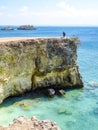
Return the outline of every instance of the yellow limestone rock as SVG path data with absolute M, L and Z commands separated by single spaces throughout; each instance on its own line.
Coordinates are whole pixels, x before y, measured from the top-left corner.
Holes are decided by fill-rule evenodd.
M 10 96 L 18 95 L 23 93 L 29 91 L 42 88 L 53 87 L 54 89 L 61 88 L 79 88 L 83 87 L 83 83 L 79 71 L 77 64 L 77 47 L 78 43 L 79 43 L 77 38 L 41 38 L 27 39 L 23 38 L 25 39 L 18 39 L 20 40 L 14 39 L 6 40 L 5 42 L 1 40 L 0 45 L 0 103 L 2 103 L 4 99 Z

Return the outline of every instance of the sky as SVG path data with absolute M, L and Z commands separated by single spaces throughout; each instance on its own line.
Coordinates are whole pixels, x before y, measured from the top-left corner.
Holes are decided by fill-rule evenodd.
M 18 25 L 29 24 L 37 26 L 43 25 L 41 26 L 98 26 L 98 0 L 0 0 L 0 25 Z

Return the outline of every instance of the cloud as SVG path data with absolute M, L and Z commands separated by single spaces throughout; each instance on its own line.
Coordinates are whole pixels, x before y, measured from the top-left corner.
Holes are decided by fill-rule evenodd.
M 25 12 L 29 10 L 30 9 L 26 6 L 22 6 L 19 10 L 21 12 Z
M 18 11 L 19 16 L 23 16 L 28 17 L 26 16 L 31 15 L 29 13 L 30 11 L 28 6 L 23 6 L 19 8 Z
M 2 5 L 1 7 L 0 5 L 0 10 L 4 10 L 8 8 L 7 7 Z
M 0 12 L 0 16 L 4 15 L 2 14 L 4 13 Z
M 56 4 L 56 6 L 64 10 L 71 11 L 75 10 L 74 6 L 70 5 L 63 1 L 61 2 Z
M 36 25 L 98 25 L 98 9 L 86 9 L 78 8 L 70 4 L 65 2 L 66 1 L 62 1 L 60 2 L 55 4 L 54 8 L 52 8 L 50 7 L 47 11 L 46 7 L 45 9 L 40 11 L 34 10 L 35 9 L 28 7 L 30 6 L 25 6 L 25 5 L 17 9 L 13 12 L 2 11 L 5 7 L 1 6 L 0 7 L 0 14 L 2 22 L 3 23 L 5 21 L 5 22 L 9 20 L 9 24 L 11 21 L 13 24 L 28 24 L 32 23 Z M 3 18 L 6 19 L 8 19 L 7 20 L 3 20 Z M 18 23 L 17 22 L 18 20 Z
M 4 15 L 2 14 L 6 11 L 7 7 L 5 6 L 0 6 L 0 15 Z
M 60 13 L 61 15 L 61 17 L 66 20 L 70 22 L 68 23 L 74 24 L 72 23 L 77 24 L 93 24 L 97 23 L 98 25 L 98 21 L 95 19 L 98 19 L 98 8 L 97 10 L 95 9 L 91 10 L 93 9 L 83 9 L 85 10 L 81 9 L 78 9 L 75 7 L 63 1 L 58 3 L 57 2 L 56 6 L 58 9 L 58 18 Z
M 91 10 L 87 9 L 83 10 L 82 9 L 78 9 L 75 7 L 71 5 L 66 3 L 67 2 L 61 2 L 56 4 L 56 9 L 49 10 L 37 12 L 38 11 L 34 11 L 26 6 L 24 6 L 21 8 L 18 16 L 19 18 L 19 15 L 22 15 L 24 19 L 28 20 L 30 23 L 30 21 L 35 24 L 50 25 L 89 25 L 98 24 L 98 21 L 95 20 L 98 19 L 98 10 Z
M 62 2 L 56 4 L 56 5 L 59 9 L 58 10 L 64 14 L 67 15 L 65 14 L 69 14 L 69 16 L 74 14 L 74 16 L 88 16 L 97 15 L 98 13 L 98 9 L 96 10 L 92 9 L 94 10 L 90 9 L 92 10 L 88 9 L 83 9 L 85 10 L 81 9 L 78 9 L 75 7 L 71 5 L 66 3 L 67 2 L 62 1 Z
M 66 3 L 66 2 L 63 1 L 58 3 L 57 2 L 56 7 L 58 7 L 60 12 L 63 12 L 63 14 L 71 15 L 72 14 L 73 15 L 76 11 L 75 7 Z
M 14 16 L 15 15 L 10 14 L 6 14 L 6 16 L 10 18 Z

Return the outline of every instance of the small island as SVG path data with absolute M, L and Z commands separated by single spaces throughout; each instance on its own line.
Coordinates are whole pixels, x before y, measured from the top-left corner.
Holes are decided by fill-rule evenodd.
M 22 25 L 18 27 L 17 30 L 35 30 L 36 28 L 32 25 Z
M 14 28 L 8 26 L 8 27 L 1 28 L 1 30 L 6 30 L 4 31 L 8 30 L 6 31 L 14 30 Z

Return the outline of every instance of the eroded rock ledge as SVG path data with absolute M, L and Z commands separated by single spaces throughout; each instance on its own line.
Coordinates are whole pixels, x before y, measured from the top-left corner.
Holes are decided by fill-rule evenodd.
M 57 89 L 64 88 L 62 89 L 69 88 L 79 88 L 83 87 L 82 79 L 81 78 L 77 64 L 77 48 L 78 40 L 75 38 L 37 38 L 33 39 L 26 39 L 2 42 L 0 44 L 0 104 L 7 97 L 21 94 L 27 91 L 44 88 L 52 88 Z
M 19 118 L 13 120 L 13 121 L 8 127 L 4 127 L 0 126 L 0 130 L 61 130 L 57 125 L 55 122 L 49 120 L 45 120 L 41 121 L 37 118 L 35 117 L 29 118 L 23 117 L 25 116 L 22 116 L 18 117 Z

